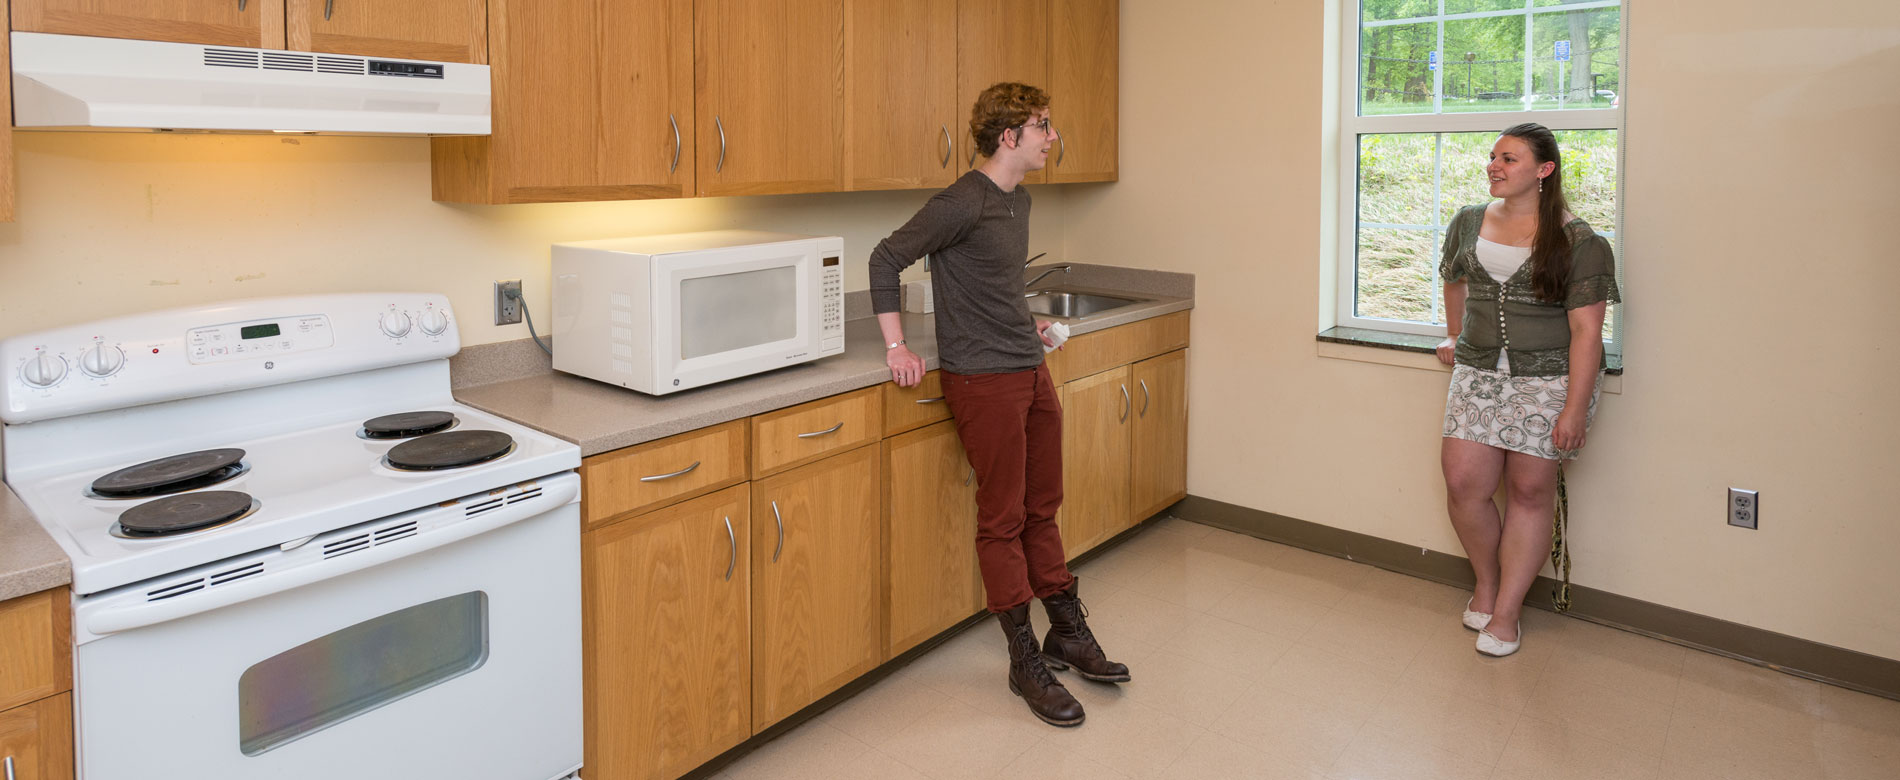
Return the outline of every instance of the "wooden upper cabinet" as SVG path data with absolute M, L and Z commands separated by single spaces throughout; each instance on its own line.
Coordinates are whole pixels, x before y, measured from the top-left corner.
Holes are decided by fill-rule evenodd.
M 957 136 L 967 132 L 967 107 L 960 113 L 955 102 L 956 70 L 956 0 L 845 0 L 845 188 L 863 190 L 945 187 L 964 169 L 954 163 Z
M 698 193 L 709 196 L 837 191 L 843 189 L 843 0 L 699 0 L 696 22 L 696 73 Z
M 489 60 L 493 85 L 493 136 L 436 139 L 432 141 L 434 198 L 441 201 L 495 203 L 620 200 L 693 195 L 693 0 L 489 0 Z
M 13 31 L 109 37 L 257 48 L 283 48 L 285 43 L 285 0 L 112 0 L 14 0 L 11 5 L 11 22 Z
M 1118 0 L 1050 0 L 1050 35 L 1052 118 L 1060 139 L 1046 169 L 1051 183 L 1116 181 L 1118 173 Z
M 1049 58 L 1049 6 L 1046 0 L 957 0 L 957 72 L 956 105 L 964 128 L 956 135 L 959 142 L 957 158 L 952 165 L 960 165 L 959 175 L 982 162 L 968 128 L 971 109 L 979 93 L 995 83 L 1011 81 L 1029 84 L 1051 92 L 1052 110 L 1058 130 L 1067 131 L 1062 118 L 1065 97 L 1051 89 Z M 1023 182 L 1033 184 L 1047 182 L 1046 171 L 1029 172 Z
M 280 0 L 285 3 L 287 49 L 352 55 L 470 63 L 487 62 L 487 0 Z

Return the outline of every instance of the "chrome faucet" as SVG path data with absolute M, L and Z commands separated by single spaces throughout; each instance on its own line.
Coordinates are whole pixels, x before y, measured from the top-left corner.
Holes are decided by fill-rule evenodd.
M 1045 277 L 1052 273 L 1060 271 L 1065 273 L 1071 270 L 1071 266 L 1067 264 L 1052 266 L 1043 271 L 1025 284 L 1025 289 L 1032 288 Z

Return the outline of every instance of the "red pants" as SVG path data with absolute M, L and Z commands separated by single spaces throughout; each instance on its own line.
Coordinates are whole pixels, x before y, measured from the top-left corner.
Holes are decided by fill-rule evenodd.
M 1055 517 L 1063 498 L 1061 409 L 1046 365 L 1016 373 L 962 375 L 942 372 L 944 394 L 977 482 L 978 527 L 976 548 L 990 611 L 1003 612 L 1028 603 L 1032 597 L 1046 598 L 1073 585 Z

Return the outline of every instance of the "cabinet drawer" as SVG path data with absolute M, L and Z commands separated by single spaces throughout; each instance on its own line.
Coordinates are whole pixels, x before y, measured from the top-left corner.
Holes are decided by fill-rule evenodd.
M 579 471 L 583 480 L 583 517 L 588 528 L 726 487 L 746 480 L 748 421 L 735 421 L 587 458 Z
M 880 387 L 871 387 L 752 417 L 753 461 L 753 477 L 759 477 L 815 460 L 827 454 L 878 440 L 882 432 Z
M 62 693 L 36 702 L 0 712 L 0 763 L 4 763 L 6 780 L 72 780 L 74 773 L 71 709 L 71 693 Z
M 0 602 L 0 710 L 38 700 L 71 689 L 70 600 L 68 588 L 62 587 Z
M 1189 312 L 1183 311 L 1077 336 L 1065 343 L 1063 349 L 1051 353 L 1047 359 L 1054 383 L 1059 384 L 1186 347 L 1189 335 Z
M 941 386 L 941 372 L 934 370 L 926 373 L 918 385 L 908 388 L 900 387 L 893 382 L 881 384 L 884 394 L 884 435 L 888 437 L 909 430 L 951 418 L 951 414 L 945 401 Z

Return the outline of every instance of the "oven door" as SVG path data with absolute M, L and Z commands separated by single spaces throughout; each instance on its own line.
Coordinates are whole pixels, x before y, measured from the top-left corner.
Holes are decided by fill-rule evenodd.
M 655 394 L 662 394 L 790 365 L 816 355 L 819 347 L 818 260 L 815 241 L 796 241 L 659 256 L 654 260 L 656 310 L 654 336 Z
M 319 536 L 299 550 L 312 564 L 292 561 L 221 586 L 213 573 L 207 587 L 171 602 L 149 602 L 148 582 L 82 600 L 75 613 L 84 643 L 77 648 L 76 729 L 81 780 L 149 780 L 156 777 L 380 780 L 437 777 L 465 780 L 548 780 L 573 773 L 582 760 L 577 477 L 567 473 L 539 481 L 548 502 L 504 513 L 457 520 L 468 504 L 434 507 Z M 375 547 L 348 556 L 350 535 L 367 526 Z M 411 537 L 405 518 L 423 519 Z

